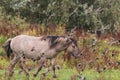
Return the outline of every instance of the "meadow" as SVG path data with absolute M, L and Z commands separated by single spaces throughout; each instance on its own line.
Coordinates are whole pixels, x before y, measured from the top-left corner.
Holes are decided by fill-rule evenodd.
M 83 31 L 85 30 L 77 29 L 76 33 L 72 36 L 78 41 L 78 45 L 80 49 L 81 53 L 81 57 L 77 59 L 74 59 L 71 55 L 65 54 L 67 53 L 62 52 L 57 56 L 56 65 L 58 65 L 61 67 L 60 70 L 57 70 L 57 78 L 53 78 L 52 75 L 52 71 L 50 71 L 46 77 L 42 77 L 41 74 L 41 73 L 45 71 L 45 68 L 42 69 L 42 70 L 36 78 L 33 77 L 33 73 L 35 72 L 38 65 L 37 66 L 37 62 L 33 62 L 33 61 L 28 59 L 26 62 L 26 68 L 33 67 L 34 65 L 34 69 L 29 72 L 30 74 L 29 80 L 81 80 L 78 76 L 82 74 L 86 79 L 87 80 L 119 80 L 120 68 L 120 51 L 119 46 L 120 48 L 119 42 L 115 42 L 113 41 L 117 41 L 119 36 L 119 33 L 117 33 L 113 36 L 109 34 L 104 35 L 103 33 L 100 37 L 95 36 L 97 35 L 89 33 Z M 67 34 L 65 25 L 52 25 L 52 24 L 47 27 L 44 27 L 43 25 L 23 23 L 18 25 L 10 24 L 9 22 L 1 21 L 0 24 L 0 47 L 0 80 L 8 80 L 7 76 L 5 75 L 7 70 L 7 68 L 12 57 L 9 60 L 6 55 L 6 54 L 2 48 L 3 43 L 8 39 L 20 34 L 24 34 L 36 36 L 47 35 L 61 35 L 63 36 Z M 26 80 L 28 79 L 23 72 L 19 73 L 20 69 L 18 66 L 19 65 L 16 65 L 14 75 L 11 79 L 12 80 Z M 111 37 L 114 37 L 115 40 L 114 39 L 111 43 Z M 47 66 L 50 67 L 49 63 Z

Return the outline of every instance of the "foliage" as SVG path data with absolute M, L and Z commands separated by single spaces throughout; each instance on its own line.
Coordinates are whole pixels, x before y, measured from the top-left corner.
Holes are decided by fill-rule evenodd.
M 33 23 L 39 23 L 43 24 L 44 23 L 47 27 L 47 25 L 52 23 L 53 24 L 65 24 L 67 25 L 67 29 L 70 29 L 77 26 L 78 27 L 80 27 L 86 30 L 94 30 L 98 28 L 102 28 L 107 26 L 108 25 L 112 32 L 115 26 L 116 28 L 115 24 L 120 23 L 120 18 L 119 20 L 120 13 L 120 9 L 119 11 L 120 5 L 120 0 L 83 0 L 85 1 L 81 0 L 2 0 L 0 3 L 0 4 L 2 8 L 4 13 L 11 15 L 12 17 L 18 15 L 20 15 L 21 18 L 25 19 L 30 22 Z
M 118 40 L 119 40 L 120 30 L 120 17 L 119 19 L 120 13 L 120 0 L 1 0 L 0 5 L 0 53 L 1 57 L 0 58 L 0 79 L 4 80 L 5 75 L 4 77 L 3 75 L 5 71 L 4 69 L 8 66 L 9 62 L 6 58 L 5 54 L 2 48 L 1 47 L 2 45 L 8 38 L 13 37 L 20 34 L 25 34 L 37 36 L 46 35 L 64 35 L 66 34 L 66 30 L 69 30 L 74 27 L 78 27 L 74 37 L 78 40 L 78 46 L 80 47 L 80 51 L 85 50 L 83 55 L 82 53 L 81 58 L 74 60 L 73 56 L 69 61 L 68 59 L 69 62 L 63 60 L 63 56 L 68 57 L 68 55 L 61 54 L 59 55 L 58 56 L 56 61 L 58 65 L 62 66 L 62 70 L 61 70 L 57 72 L 58 78 L 56 79 L 64 80 L 72 78 L 75 78 L 77 74 L 81 71 L 76 67 L 78 63 L 84 62 L 85 67 L 85 71 L 83 71 L 83 75 L 85 75 L 87 79 L 88 80 L 119 80 L 120 59 L 119 48 L 120 45 L 113 45 L 111 46 L 109 45 L 110 37 L 112 37 Z M 99 38 L 98 39 L 97 45 L 91 48 L 89 47 L 94 37 L 98 38 L 97 37 L 91 34 L 85 32 L 83 31 L 91 30 L 95 30 L 97 29 L 108 29 L 109 31 L 114 33 L 113 35 L 109 34 L 103 35 Z M 16 68 L 15 73 L 14 80 L 22 77 L 24 80 L 25 76 L 23 73 L 19 76 L 18 71 Z M 49 80 L 53 80 L 53 78 L 51 78 L 52 74 L 51 73 L 44 79 Z M 31 61 L 29 61 L 27 67 L 31 65 Z M 108 53 L 106 54 L 103 53 L 108 50 Z M 33 71 L 29 73 L 33 75 Z M 35 78 L 39 80 L 39 77 Z M 84 39 L 85 41 L 87 43 L 84 43 Z M 106 59 L 104 58 L 102 57 L 106 57 Z M 93 75 L 90 74 L 93 73 Z
M 89 80 L 95 80 L 93 79 L 102 80 L 106 80 L 111 79 L 119 80 L 118 77 L 120 66 L 119 64 L 118 64 L 120 60 L 119 57 L 120 56 L 119 53 L 120 52 L 119 47 L 120 45 L 114 45 L 110 46 L 109 43 L 109 39 L 110 37 L 105 38 L 107 39 L 98 39 L 98 41 L 94 47 L 90 48 L 89 47 L 91 44 L 94 35 L 90 34 L 88 34 L 82 37 L 81 35 L 79 40 L 78 36 L 76 39 L 78 40 L 78 46 L 80 47 L 80 51 L 83 51 L 81 50 L 85 49 L 84 53 L 80 58 L 76 59 L 75 60 L 72 56 L 70 60 L 68 60 L 69 62 L 63 60 L 64 53 L 58 55 L 56 60 L 57 64 L 61 66 L 62 69 L 59 71 L 57 71 L 58 78 L 56 79 L 64 80 L 72 78 L 71 80 L 73 80 L 77 79 L 76 77 L 80 71 L 78 70 L 82 68 L 77 69 L 76 66 L 79 63 L 83 62 L 85 66 L 85 70 L 82 72 L 85 77 Z M 0 44 L 2 45 L 6 40 L 9 36 L 10 37 L 17 35 L 20 31 L 22 35 L 23 34 L 26 34 L 38 36 L 41 35 L 64 35 L 65 31 L 65 29 L 64 25 L 57 25 L 57 30 L 55 27 L 54 30 L 52 25 L 52 28 L 50 27 L 47 28 L 45 27 L 41 25 L 37 25 L 42 27 L 37 28 L 36 29 L 35 24 L 27 27 L 25 28 L 21 26 L 26 26 L 26 23 L 25 25 L 21 24 L 23 25 L 19 25 L 17 29 L 16 26 L 11 27 L 7 27 L 9 28 L 5 31 L 9 30 L 6 32 L 11 35 L 7 35 L 1 34 Z M 0 74 L 0 78 L 2 78 L 2 80 L 6 79 L 6 75 L 2 76 L 3 75 L 5 71 L 4 69 L 8 66 L 9 62 L 6 58 L 5 54 L 1 48 L 0 49 L 0 56 L 1 54 L 0 61 L 0 66 L 1 70 Z M 26 78 L 24 74 L 23 73 L 19 74 L 18 67 L 19 69 L 18 65 L 15 71 L 14 77 L 11 79 L 15 80 L 20 78 L 21 76 L 24 80 Z M 37 66 L 34 61 L 33 63 L 33 65 L 31 60 L 27 60 L 26 66 L 27 68 L 32 66 L 34 65 L 35 69 Z M 51 71 L 44 80 L 53 80 L 52 75 L 52 71 Z M 37 70 L 33 71 L 30 72 L 31 76 L 30 78 L 33 78 L 32 74 Z M 103 51 L 108 50 L 110 51 L 104 55 Z M 84 38 L 86 41 L 86 42 L 83 46 Z M 35 78 L 37 79 L 41 78 L 39 74 L 39 76 Z M 16 31 L 12 34 L 9 33 L 11 33 L 11 31 Z M 103 57 L 104 56 L 108 59 L 104 59 Z M 89 72 L 91 72 L 95 75 L 90 75 L 92 74 Z M 117 75 L 112 75 L 115 73 Z M 113 74 L 109 73 L 112 72 L 113 72 Z M 102 69 L 107 68 L 104 70 Z M 3 29 L 3 28 L 4 27 L 0 28 Z M 47 29 L 47 33 L 46 30 L 46 28 Z M 15 32 L 19 31 L 18 32 L 18 33 Z M 90 63 L 91 61 L 92 63 L 92 64 Z M 98 64 L 99 66 L 96 65 Z M 101 70 L 100 72 L 98 71 Z M 114 56 L 113 54 L 114 52 Z M 109 64 L 110 62 L 110 66 Z M 43 80 L 42 78 L 41 80 Z M 67 55 L 66 56 L 67 58 Z M 74 78 L 76 79 L 73 79 Z
M 0 36 L 0 45 L 6 41 L 7 39 L 8 38 L 1 35 Z

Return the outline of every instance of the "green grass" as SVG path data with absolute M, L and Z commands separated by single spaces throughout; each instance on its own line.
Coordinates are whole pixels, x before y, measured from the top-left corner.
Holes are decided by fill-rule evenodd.
M 120 66 L 117 70 L 113 69 L 114 70 L 105 70 L 104 72 L 98 73 L 96 70 L 92 69 L 85 69 L 85 72 L 84 70 L 83 74 L 86 78 L 86 80 L 120 80 L 119 76 L 120 74 Z M 64 62 L 64 65 L 62 60 L 61 60 L 59 60 L 57 61 L 58 65 L 62 65 L 62 69 L 61 70 L 57 70 L 56 72 L 57 76 L 58 77 L 54 79 L 52 76 L 52 70 L 46 77 L 46 78 L 41 79 L 42 80 L 71 80 L 71 76 L 72 77 L 74 76 L 75 78 L 78 74 L 75 68 L 72 69 L 67 66 L 67 63 Z M 9 59 L 6 58 L 5 60 L 5 55 L 6 55 L 1 47 L 0 48 L 0 80 L 7 80 L 5 74 L 6 68 L 8 67 L 9 63 Z M 100 45 L 98 53 L 100 53 L 98 57 L 102 55 L 100 55 L 106 47 L 108 47 L 110 51 L 111 50 L 115 50 L 119 52 L 117 56 L 117 61 L 120 61 L 120 50 L 119 48 L 120 46 L 115 45 L 111 46 L 110 47 L 109 42 L 101 41 L 99 41 L 97 45 Z M 27 80 L 25 74 L 23 72 L 20 74 L 18 73 L 20 69 L 19 70 L 18 66 L 16 66 L 14 74 L 12 78 L 10 79 L 13 80 Z M 40 80 L 42 71 L 43 73 L 44 71 L 43 69 L 35 79 L 33 76 L 33 74 L 36 70 L 37 69 L 33 70 L 29 72 L 30 74 L 30 80 Z M 3 36 L 0 36 L 0 45 L 1 45 L 5 42 L 7 38 Z M 82 44 L 81 42 L 83 41 L 79 41 L 79 46 L 81 49 Z M 89 39 L 88 37 L 87 44 L 91 43 L 90 42 L 91 38 Z M 34 63 L 33 64 L 30 62 L 26 62 L 30 65 L 33 65 Z M 76 80 L 81 80 L 78 78 L 76 78 Z M 72 66 L 74 66 L 73 64 Z
M 119 80 L 120 70 L 110 70 L 112 71 L 106 70 L 105 72 L 99 73 L 94 70 L 85 70 L 83 73 L 83 74 L 86 78 L 86 80 Z M 58 78 L 52 78 L 52 72 L 51 72 L 46 76 L 47 77 L 42 79 L 46 80 L 71 80 L 71 76 L 78 75 L 75 69 L 63 69 L 56 71 L 57 77 Z M 15 69 L 15 71 L 14 76 L 10 79 L 13 80 L 26 80 L 26 77 L 23 72 L 20 74 L 18 73 L 19 69 Z M 34 80 L 32 79 L 36 80 L 40 80 L 41 76 L 40 76 L 43 71 L 44 73 L 44 71 L 43 69 L 35 79 L 32 75 L 33 75 L 33 74 L 36 70 L 36 69 L 32 71 L 30 71 L 30 80 Z M 5 76 L 5 70 L 0 70 L 0 80 L 6 80 L 4 74 Z M 78 78 L 75 80 L 80 80 Z
M 58 71 L 56 71 L 57 77 L 58 78 L 53 78 L 52 75 L 52 71 L 46 76 L 47 77 L 43 79 L 47 80 L 49 79 L 52 80 L 70 80 L 70 76 L 75 75 L 73 74 L 77 74 L 75 70 L 69 69 L 62 69 Z M 12 78 L 12 80 L 25 80 L 26 78 L 26 77 L 23 72 L 21 74 L 17 73 L 19 72 L 19 70 L 15 70 L 14 75 Z M 41 73 L 45 71 L 43 69 L 36 78 L 33 77 L 33 73 L 37 70 L 36 69 L 34 70 L 29 72 L 30 74 L 30 80 L 35 79 L 35 80 L 39 80 L 41 76 Z M 5 70 L 0 70 L 0 80 L 5 80 L 5 76 L 4 76 L 5 74 Z
M 4 43 L 7 39 L 7 37 L 0 35 L 0 45 Z
M 112 71 L 107 70 L 101 73 L 99 73 L 94 70 L 87 70 L 84 72 L 84 76 L 85 75 L 87 80 L 119 80 L 120 70 L 110 70 Z

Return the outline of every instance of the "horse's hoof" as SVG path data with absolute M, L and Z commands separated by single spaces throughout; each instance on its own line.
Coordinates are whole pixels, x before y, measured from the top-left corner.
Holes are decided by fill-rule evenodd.
M 35 77 L 38 75 L 36 74 L 32 75 Z
M 11 77 L 6 77 L 5 80 L 11 80 Z
M 22 70 L 17 73 L 21 74 L 22 72 Z
M 53 75 L 53 78 L 57 78 L 57 76 L 55 75 Z
M 12 72 L 7 75 L 10 77 L 12 77 L 14 72 Z
M 14 71 L 9 71 L 8 74 L 9 77 L 12 77 L 14 73 Z
M 29 80 L 29 75 L 28 77 L 27 75 L 25 80 Z
M 42 76 L 45 77 L 47 75 L 44 73 L 42 73 Z
M 29 73 L 26 73 L 26 76 L 29 77 Z

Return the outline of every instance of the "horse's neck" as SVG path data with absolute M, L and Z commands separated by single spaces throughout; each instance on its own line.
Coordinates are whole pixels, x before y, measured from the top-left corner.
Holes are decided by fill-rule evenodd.
M 66 47 L 55 47 L 54 50 L 56 53 L 57 54 L 61 53 L 60 52 L 65 50 L 66 49 L 68 48 Z
M 62 48 L 63 49 L 60 49 L 56 48 L 58 49 L 54 48 L 50 48 L 52 49 L 47 50 L 46 54 L 50 56 L 50 58 L 52 58 L 58 55 L 60 52 L 66 50 Z

